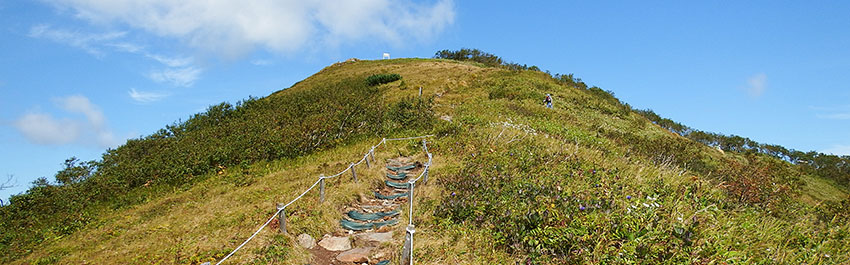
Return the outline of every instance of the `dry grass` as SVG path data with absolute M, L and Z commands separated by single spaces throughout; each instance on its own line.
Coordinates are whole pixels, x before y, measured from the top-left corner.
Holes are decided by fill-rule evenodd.
M 33 263 L 37 259 L 59 254 L 61 264 L 170 264 L 213 260 L 212 256 L 219 256 L 236 247 L 252 233 L 275 212 L 275 203 L 284 203 L 294 198 L 315 182 L 320 174 L 335 174 L 360 158 L 372 143 L 365 142 L 291 160 L 257 164 L 252 167 L 252 173 L 271 172 L 254 178 L 254 182 L 245 188 L 222 183 L 222 175 L 214 176 L 184 191 L 178 190 L 126 211 L 109 213 L 97 227 L 90 227 L 65 238 L 47 244 L 26 258 L 15 262 L 19 264 Z M 318 238 L 337 229 L 342 207 L 354 201 L 362 191 L 366 191 L 380 179 L 381 168 L 373 166 L 370 170 L 363 164 L 356 168 L 361 181 L 357 183 L 352 182 L 350 173 L 326 181 L 326 202 L 318 203 L 318 187 L 288 208 L 288 260 L 283 264 L 303 264 L 309 261 L 307 252 L 295 247 L 293 234 L 307 233 Z M 236 264 L 248 263 L 259 258 L 260 249 L 268 244 L 278 232 L 268 227 L 229 260 Z

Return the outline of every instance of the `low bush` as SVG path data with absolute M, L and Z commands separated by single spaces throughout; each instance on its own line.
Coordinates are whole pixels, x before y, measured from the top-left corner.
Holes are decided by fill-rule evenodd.
M 146 201 L 148 196 L 155 196 L 159 187 L 177 187 L 194 183 L 215 172 L 225 168 L 233 168 L 229 174 L 244 172 L 250 163 L 300 156 L 346 143 L 364 137 L 390 134 L 396 130 L 429 130 L 433 124 L 432 100 L 408 98 L 398 102 L 383 102 L 380 90 L 367 85 L 360 79 L 348 79 L 309 88 L 286 91 L 264 98 L 250 98 L 236 104 L 224 103 L 215 105 L 185 121 L 170 125 L 149 136 L 128 140 L 124 145 L 107 151 L 99 161 L 80 162 L 73 158 L 66 161 L 66 168 L 56 175 L 56 183 L 43 178 L 35 182 L 33 188 L 23 194 L 12 196 L 10 205 L 0 208 L 0 264 L 29 253 L 31 247 L 41 242 L 72 233 L 94 220 L 102 208 L 119 209 Z M 222 178 L 238 186 L 251 185 L 252 176 L 226 176 Z M 380 78 L 385 81 L 398 75 Z
M 402 77 L 398 74 L 392 73 L 394 74 L 378 74 L 372 75 L 366 78 L 366 83 L 370 86 L 374 86 L 388 83 L 396 81 L 401 79 Z

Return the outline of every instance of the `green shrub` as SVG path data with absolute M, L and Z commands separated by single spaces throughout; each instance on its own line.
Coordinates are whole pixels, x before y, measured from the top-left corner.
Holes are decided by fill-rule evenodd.
M 433 98 L 424 99 L 420 97 L 407 97 L 390 106 L 388 110 L 386 120 L 396 123 L 399 127 L 406 128 L 420 128 L 428 130 L 432 128 L 435 119 L 432 108 L 433 102 Z
M 402 78 L 399 74 L 392 73 L 394 74 L 378 74 L 372 75 L 366 78 L 366 81 L 367 85 L 372 86 L 388 83 L 399 80 Z
M 107 151 L 99 161 L 80 162 L 73 158 L 66 161 L 65 168 L 56 175 L 59 186 L 40 178 L 28 192 L 10 197 L 11 204 L 0 209 L 0 264 L 24 255 L 32 246 L 51 238 L 72 233 L 94 220 L 98 206 L 118 209 L 144 202 L 148 196 L 155 196 L 157 188 L 189 185 L 223 168 L 229 171 L 221 180 L 237 186 L 250 186 L 254 177 L 246 174 L 248 165 L 255 162 L 295 157 L 330 148 L 367 136 L 389 134 L 396 130 L 430 130 L 434 120 L 431 108 L 432 99 L 407 98 L 396 103 L 385 103 L 379 90 L 366 84 L 359 79 L 346 79 L 309 88 L 281 92 L 265 98 L 250 98 L 236 104 L 224 103 L 212 106 L 205 112 L 194 115 L 188 120 L 170 125 L 149 136 L 128 140 L 124 145 Z M 401 78 L 395 74 L 377 78 L 382 81 Z

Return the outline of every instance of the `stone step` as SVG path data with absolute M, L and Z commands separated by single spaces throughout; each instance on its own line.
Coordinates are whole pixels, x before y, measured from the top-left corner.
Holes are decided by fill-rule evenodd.
M 361 233 L 354 235 L 354 244 L 359 247 L 377 247 L 385 243 L 391 242 L 393 238 L 393 231 L 389 231 L 387 232 L 371 232 Z
M 349 237 L 337 237 L 326 235 L 318 243 L 318 245 L 329 251 L 343 251 L 351 249 L 351 242 Z

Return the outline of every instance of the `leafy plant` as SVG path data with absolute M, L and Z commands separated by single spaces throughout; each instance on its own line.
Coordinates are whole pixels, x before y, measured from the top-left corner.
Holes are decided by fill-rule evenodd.
M 366 83 L 370 86 L 374 86 L 382 84 L 384 84 L 396 81 L 402 79 L 401 75 L 393 73 L 394 74 L 375 74 L 370 76 L 366 78 Z

